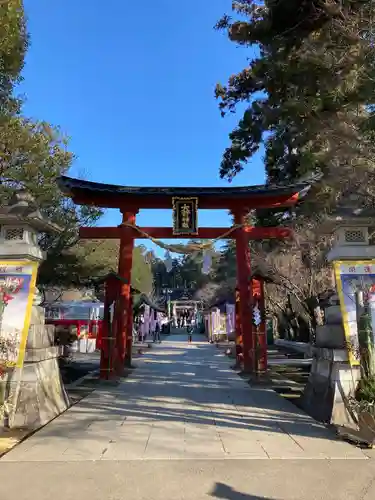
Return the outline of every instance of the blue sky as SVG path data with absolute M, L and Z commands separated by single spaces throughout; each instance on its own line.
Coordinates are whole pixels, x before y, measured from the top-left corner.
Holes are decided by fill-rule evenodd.
M 21 91 L 26 94 L 25 113 L 37 119 L 43 119 L 61 127 L 71 138 L 70 147 L 77 157 L 71 175 L 82 175 L 91 180 L 126 185 L 225 185 L 228 181 L 220 180 L 218 173 L 222 152 L 228 144 L 228 134 L 240 116 L 222 119 L 213 94 L 216 82 L 226 82 L 229 76 L 243 68 L 252 52 L 229 42 L 225 35 L 214 30 L 213 26 L 223 13 L 230 12 L 231 0 L 193 0 L 182 2 L 170 0 L 145 0 L 137 2 L 126 0 L 56 0 L 25 0 L 31 44 L 26 63 Z M 260 184 L 264 182 L 264 172 L 261 155 L 257 155 L 247 169 L 233 181 L 232 185 Z M 137 219 L 140 225 L 171 225 L 171 211 L 143 211 Z M 228 225 L 230 217 L 224 212 L 200 211 L 200 226 L 215 226 Z M 107 211 L 99 225 L 116 225 L 121 221 L 117 211 Z

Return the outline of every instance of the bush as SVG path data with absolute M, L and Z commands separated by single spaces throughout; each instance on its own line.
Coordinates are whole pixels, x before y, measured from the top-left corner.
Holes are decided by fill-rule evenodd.
M 372 377 L 367 377 L 360 380 L 356 392 L 355 397 L 358 402 L 364 402 L 368 403 L 373 404 L 375 403 L 375 376 L 370 376 Z

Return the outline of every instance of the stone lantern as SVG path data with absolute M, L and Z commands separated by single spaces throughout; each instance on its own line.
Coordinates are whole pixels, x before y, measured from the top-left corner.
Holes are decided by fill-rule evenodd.
M 339 425 L 353 424 L 345 402 L 346 398 L 354 393 L 360 375 L 360 366 L 350 366 L 338 294 L 330 298 L 330 303 L 325 309 L 325 325 L 317 326 L 315 344 L 312 348 L 313 363 L 303 399 L 304 408 L 317 419 L 327 421 Z M 371 245 L 371 236 L 375 218 L 375 209 L 358 209 L 359 201 L 356 195 L 348 196 L 345 200 L 328 219 L 321 229 L 323 233 L 333 235 L 334 239 L 332 247 L 327 256 L 328 262 L 343 261 L 365 261 L 375 258 L 375 245 Z
M 327 221 L 324 226 L 325 232 L 333 234 L 334 238 L 334 243 L 330 251 L 327 256 L 327 260 L 331 262 L 339 260 L 366 260 L 375 258 L 375 245 L 371 245 L 371 235 L 375 220 L 375 209 L 360 209 L 348 206 L 349 202 L 345 207 L 339 207 L 336 212 Z
M 59 347 L 55 345 L 55 326 L 45 324 L 45 313 L 44 308 L 40 306 L 40 297 L 38 291 L 34 291 L 34 297 L 23 365 L 8 369 L 4 375 L 7 390 L 6 399 L 8 408 L 4 423 L 6 427 L 14 428 L 19 427 L 30 429 L 34 429 L 43 425 L 63 411 L 67 409 L 69 402 L 61 377 L 58 361 L 59 353 Z M 6 206 L 0 208 L 0 260 L 4 262 L 11 261 L 40 262 L 44 260 L 44 254 L 40 248 L 38 242 L 42 233 L 57 233 L 62 230 L 56 225 L 50 222 L 40 213 L 32 196 L 25 191 L 18 191 L 10 200 Z
M 0 259 L 18 260 L 23 259 L 38 261 L 44 260 L 44 255 L 38 244 L 38 241 L 40 233 L 52 233 L 61 231 L 57 225 L 50 222 L 45 219 L 37 208 L 34 198 L 25 191 L 19 191 L 13 195 L 7 206 L 0 208 Z

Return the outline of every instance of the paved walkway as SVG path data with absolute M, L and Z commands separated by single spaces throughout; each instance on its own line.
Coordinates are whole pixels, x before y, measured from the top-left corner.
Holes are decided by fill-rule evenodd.
M 137 360 L 137 370 L 119 386 L 97 390 L 2 458 L 0 462 L 0 500 L 24 500 L 35 497 L 41 500 L 76 498 L 83 500 L 147 500 L 196 500 L 214 498 L 252 500 L 338 500 L 369 500 L 375 497 L 375 461 L 368 458 L 361 450 L 335 439 L 331 433 L 272 391 L 250 387 L 230 370 L 230 361 L 214 347 L 202 341 L 188 347 L 185 337 L 174 336 L 147 352 L 141 360 Z
M 147 352 L 132 376 L 119 386 L 96 391 L 4 457 L 2 461 L 50 461 L 188 459 L 224 459 L 317 458 L 321 459 L 366 458 L 362 451 L 344 442 L 335 439 L 329 431 L 271 390 L 263 389 L 252 389 L 230 369 L 230 361 L 216 348 L 203 342 L 188 347 L 186 337 L 176 336 Z

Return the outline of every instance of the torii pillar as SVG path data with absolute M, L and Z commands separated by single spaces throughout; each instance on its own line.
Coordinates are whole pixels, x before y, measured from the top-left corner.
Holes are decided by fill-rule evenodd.
M 120 227 L 120 244 L 118 273 L 124 281 L 120 286 L 120 294 L 119 309 L 117 312 L 117 320 L 118 324 L 117 335 L 117 362 L 116 371 L 118 375 L 122 374 L 125 366 L 131 366 L 132 346 L 132 310 L 131 287 L 131 276 L 133 255 L 134 243 L 134 233 L 131 227 L 127 226 L 127 224 L 135 225 L 136 219 L 137 209 L 130 211 L 122 211 L 123 217 Z
M 237 268 L 237 281 L 240 297 L 240 310 L 241 330 L 243 346 L 243 356 L 244 372 L 249 373 L 255 372 L 254 340 L 253 335 L 252 298 L 252 288 L 249 237 L 246 231 L 246 217 L 249 210 L 237 209 L 232 211 L 234 218 L 235 225 L 241 226 L 236 230 L 236 246 Z

